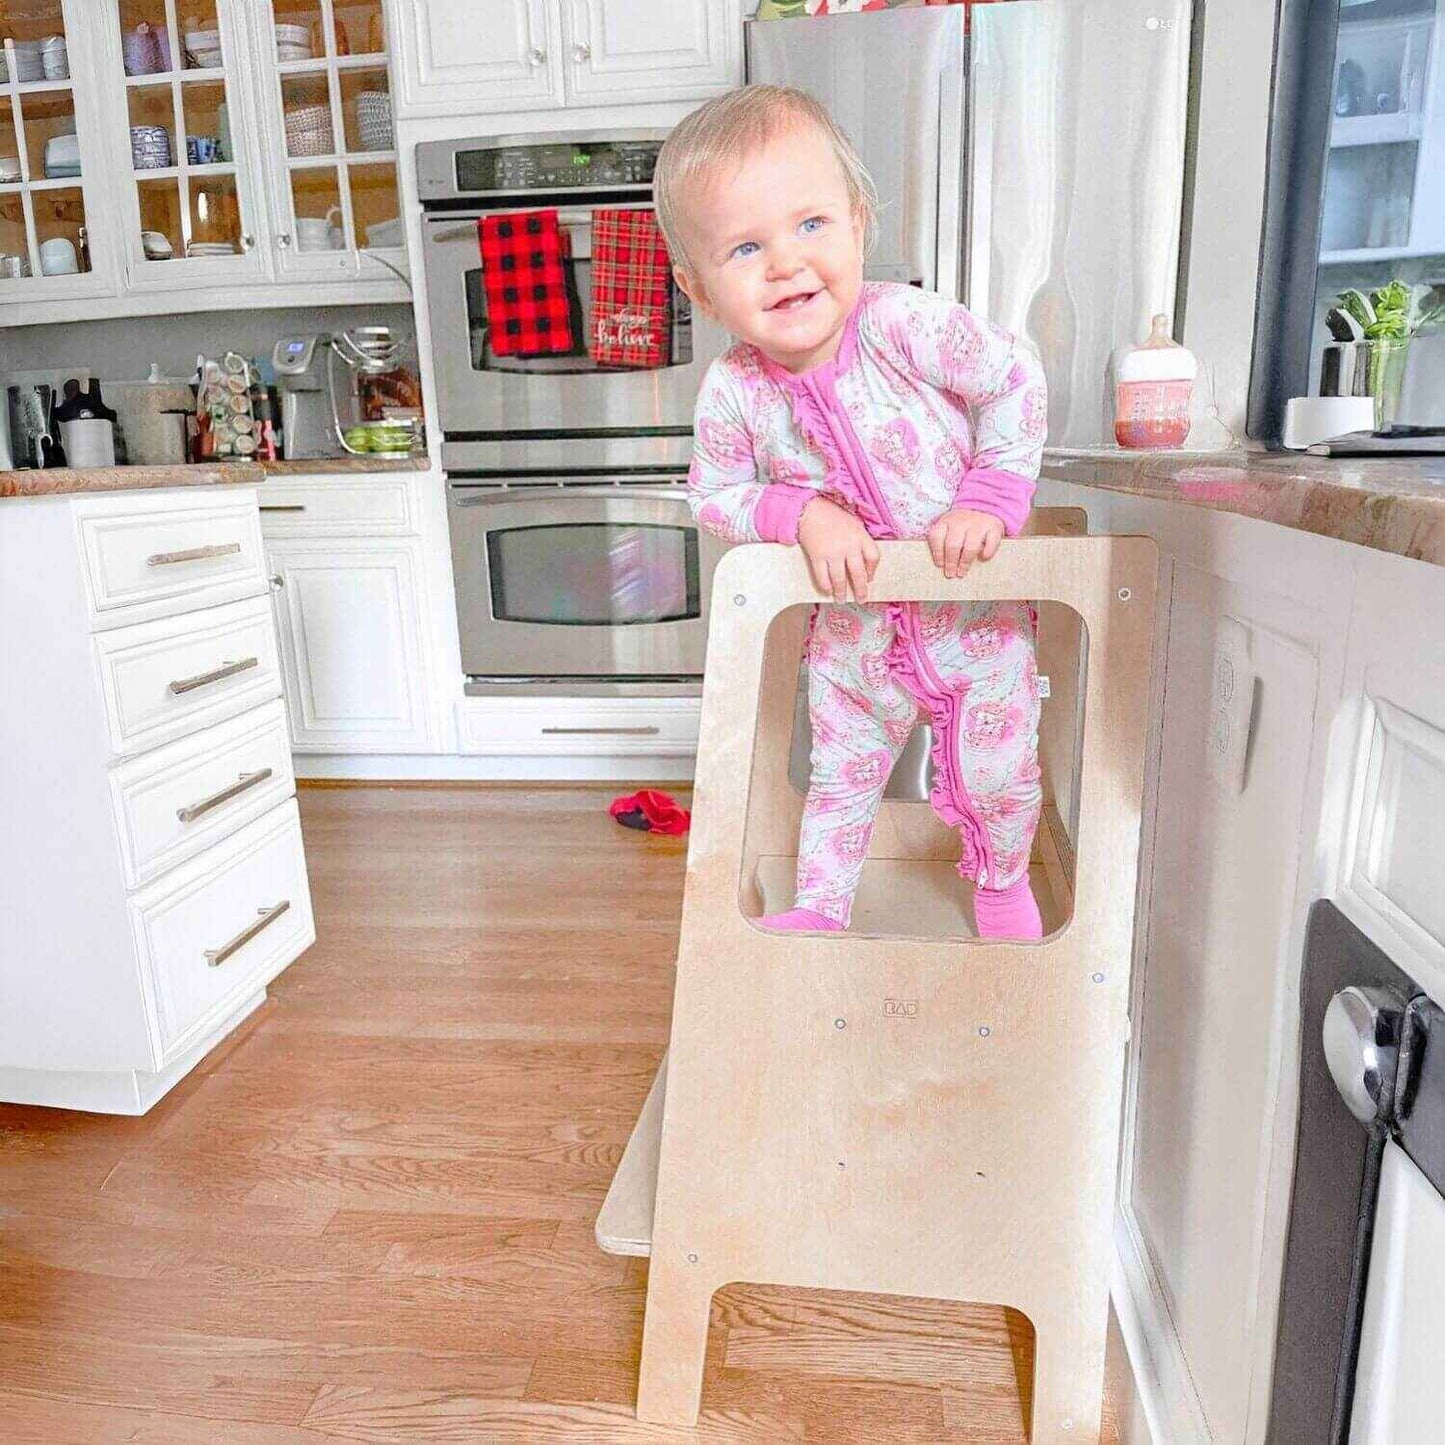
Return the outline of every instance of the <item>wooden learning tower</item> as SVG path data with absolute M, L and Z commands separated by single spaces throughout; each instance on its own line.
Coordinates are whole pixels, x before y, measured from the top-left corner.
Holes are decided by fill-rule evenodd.
M 814 589 L 798 549 L 745 545 L 726 554 L 716 574 L 670 1044 L 596 1225 L 599 1244 L 612 1252 L 651 1255 L 637 1409 L 642 1420 L 690 1426 L 698 1416 L 712 1293 L 734 1281 L 994 1303 L 1023 1311 L 1036 1329 L 1031 1441 L 1063 1445 L 1099 1438 L 1105 1342 L 1157 558 L 1149 538 L 1085 535 L 1081 511 L 1045 508 L 1025 535 L 959 581 L 943 578 L 923 542 L 886 543 L 869 600 L 1034 599 L 1040 604 L 1040 669 L 1052 677 L 1039 738 L 1046 793 L 1074 816 L 1077 864 L 1055 807 L 1046 806 L 1033 873 L 1047 935 L 1040 944 L 984 943 L 971 936 L 955 832 L 939 823 L 928 803 L 885 800 L 847 934 L 781 934 L 758 929 L 756 915 L 790 907 L 802 798 L 787 780 L 800 655 Z

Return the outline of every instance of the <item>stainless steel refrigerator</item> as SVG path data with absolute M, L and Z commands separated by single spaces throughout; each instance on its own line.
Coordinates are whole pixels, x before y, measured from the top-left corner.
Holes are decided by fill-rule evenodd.
M 857 145 L 883 200 L 880 242 L 867 270 L 870 277 L 909 282 L 956 297 L 1035 344 L 1050 382 L 1050 446 L 1067 447 L 1113 441 L 1105 420 L 1105 371 L 1114 346 L 1144 338 L 1154 312 L 1174 313 L 1178 267 L 1189 63 L 1190 0 L 1116 0 L 1090 7 L 1073 0 L 1020 0 L 984 6 L 934 6 L 746 24 L 748 80 L 796 86 L 820 98 Z

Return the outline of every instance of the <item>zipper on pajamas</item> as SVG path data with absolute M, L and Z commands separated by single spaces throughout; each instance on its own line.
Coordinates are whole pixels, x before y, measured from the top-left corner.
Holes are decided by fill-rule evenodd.
M 994 869 L 991 841 L 965 787 L 957 749 L 962 697 L 943 682 L 920 640 L 920 608 L 916 602 L 888 604 L 898 638 L 903 642 L 909 674 L 902 679 L 910 691 L 928 706 L 944 761 L 944 781 L 965 836 L 965 853 L 971 852 L 984 877 L 992 880 Z M 830 376 L 822 384 L 807 374 L 801 380 L 817 406 L 854 479 L 894 539 L 899 536 L 897 524 L 872 471 L 860 441 L 838 398 Z

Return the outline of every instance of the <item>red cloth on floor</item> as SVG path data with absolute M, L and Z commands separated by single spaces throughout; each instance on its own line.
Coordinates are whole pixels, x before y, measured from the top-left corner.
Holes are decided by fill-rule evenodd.
M 669 794 L 655 790 L 642 790 L 637 793 L 615 799 L 609 807 L 609 813 L 615 819 L 622 820 L 622 815 L 641 815 L 638 820 L 624 825 L 637 826 L 644 821 L 647 826 L 642 830 L 671 835 L 684 835 L 690 827 L 690 812 L 679 805 Z
M 592 315 L 587 344 L 591 355 L 599 364 L 650 369 L 668 364 L 670 352 L 670 260 L 660 228 L 651 210 L 599 208 L 592 213 Z
M 479 240 L 490 327 L 489 343 L 495 355 L 569 352 L 574 348 L 564 262 L 567 250 L 555 209 L 487 215 L 479 222 Z

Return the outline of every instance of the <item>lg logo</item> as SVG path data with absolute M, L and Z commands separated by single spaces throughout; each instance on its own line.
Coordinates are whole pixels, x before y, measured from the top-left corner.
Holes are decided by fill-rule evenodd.
M 918 1013 L 918 1004 L 916 1000 L 885 999 L 883 1007 L 885 1017 L 894 1018 L 915 1018 Z

